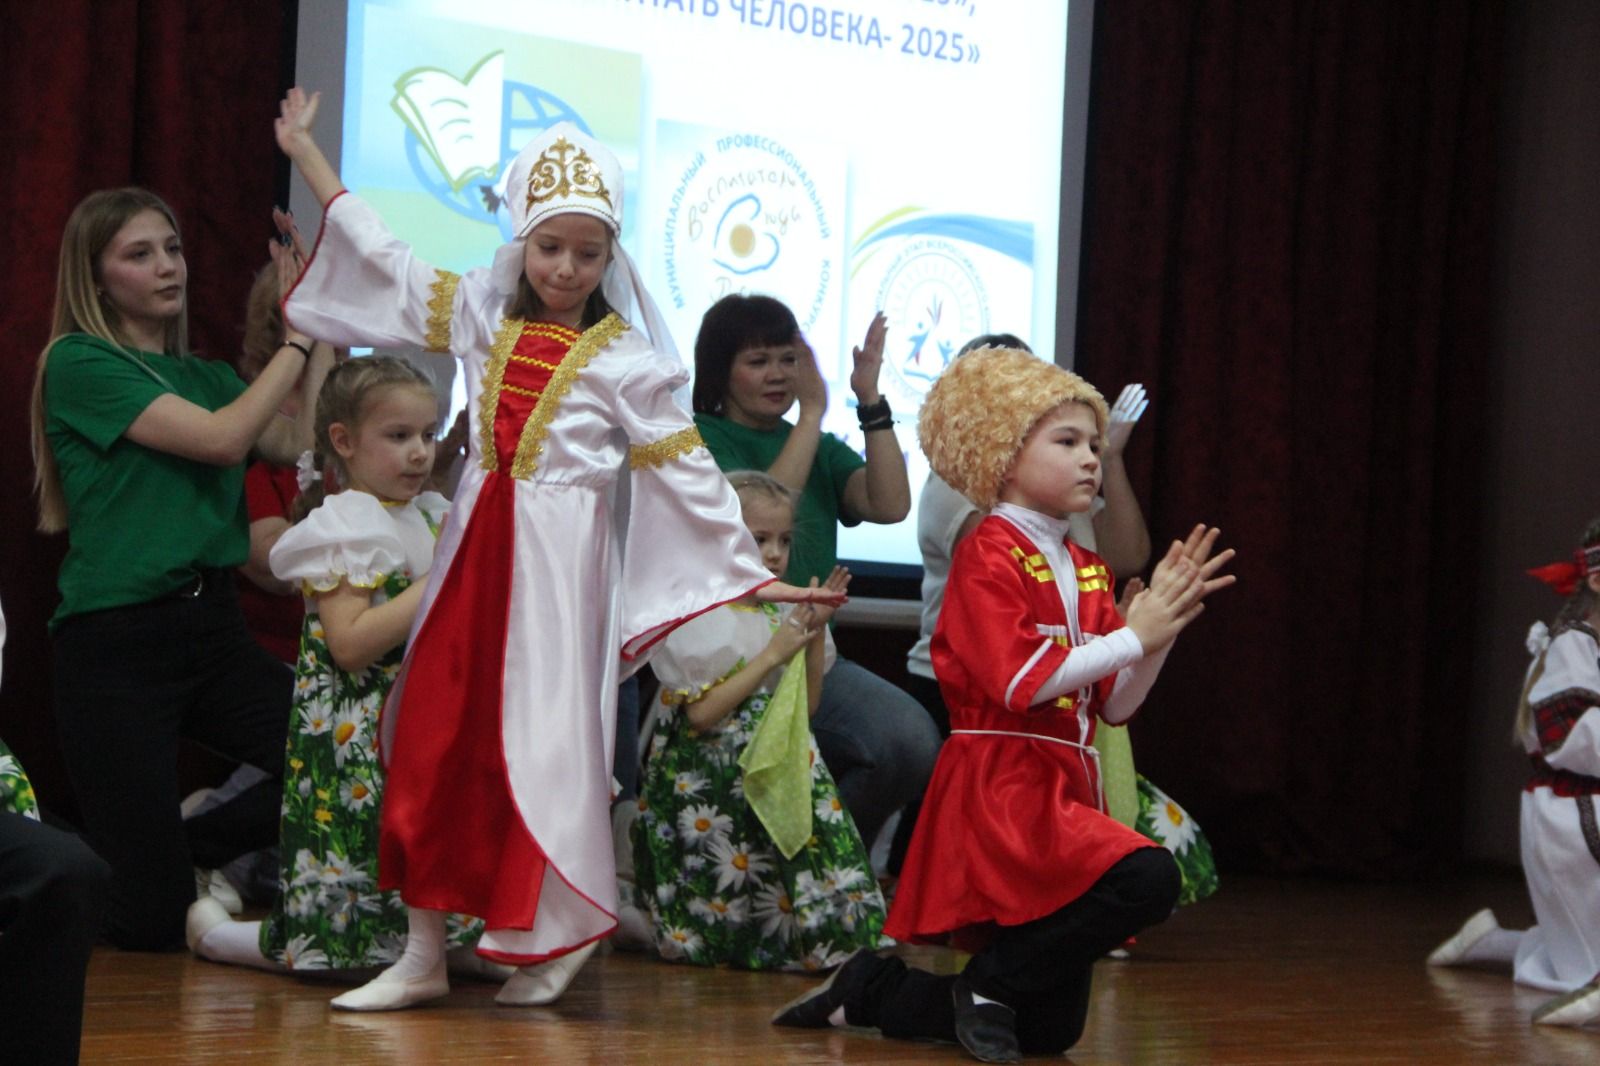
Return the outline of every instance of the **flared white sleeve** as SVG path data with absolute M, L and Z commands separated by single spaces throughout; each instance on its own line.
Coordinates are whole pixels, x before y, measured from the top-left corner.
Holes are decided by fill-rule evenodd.
M 269 564 L 277 579 L 298 584 L 307 596 L 334 589 L 343 581 L 356 588 L 375 589 L 383 585 L 389 575 L 405 569 L 408 557 L 394 522 L 376 498 L 364 492 L 347 491 L 328 498 L 301 521 L 284 532 L 269 554 Z
M 309 262 L 283 303 L 286 319 L 293 328 L 333 345 L 391 346 L 414 345 L 428 351 L 461 353 L 488 343 L 480 317 L 465 311 L 472 300 L 491 301 L 486 271 L 476 270 L 463 277 L 419 260 L 409 245 L 391 233 L 377 212 L 358 197 L 347 192 L 330 200 Z
M 1600 778 L 1600 645 L 1581 628 L 1568 628 L 1550 640 L 1542 674 L 1529 693 L 1530 708 L 1539 746 L 1544 759 L 1555 769 Z
M 671 392 L 686 381 L 687 373 L 678 361 L 646 351 L 619 384 L 614 417 L 629 441 L 630 494 L 623 560 L 622 656 L 631 662 L 678 625 L 718 605 L 736 600 L 773 581 L 743 520 L 737 496 L 710 455 L 691 419 L 674 400 Z

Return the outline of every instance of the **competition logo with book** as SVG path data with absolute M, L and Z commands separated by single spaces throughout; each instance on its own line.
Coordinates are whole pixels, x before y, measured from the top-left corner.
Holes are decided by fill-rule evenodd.
M 841 154 L 818 146 L 793 144 L 758 133 L 723 132 L 682 123 L 664 122 L 658 127 L 657 146 L 662 172 L 675 176 L 665 215 L 658 268 L 673 310 L 698 317 L 713 301 L 734 292 L 758 292 L 778 295 L 791 305 L 803 329 L 811 330 L 821 321 L 836 323 L 841 246 L 833 205 L 842 202 L 844 166 Z
M 416 180 L 438 201 L 464 217 L 498 226 L 504 239 L 511 237 L 509 213 L 505 205 L 505 171 L 521 146 L 548 127 L 566 120 L 591 133 L 582 117 L 561 98 L 535 85 L 506 80 L 504 51 L 485 56 L 462 77 L 434 67 L 420 67 L 405 72 L 396 81 L 392 107 L 405 123 L 407 157 Z

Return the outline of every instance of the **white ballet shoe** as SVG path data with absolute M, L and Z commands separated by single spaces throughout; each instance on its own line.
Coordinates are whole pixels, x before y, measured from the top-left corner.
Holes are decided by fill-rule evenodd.
M 545 1006 L 559 1000 L 597 946 L 598 941 L 593 941 L 583 947 L 545 963 L 532 966 L 519 967 L 494 998 L 498 1004 L 516 1006 Z
M 1573 991 L 1551 999 L 1536 1009 L 1532 1017 L 1532 1024 L 1575 1027 L 1588 1025 L 1600 1020 L 1600 976 L 1595 980 Z
M 434 970 L 422 975 L 407 977 L 396 976 L 392 967 L 366 984 L 334 998 L 329 1005 L 336 1010 L 362 1012 L 399 1010 L 445 996 L 450 991 L 445 964 L 441 961 Z
M 1471 916 L 1456 933 L 1438 946 L 1427 958 L 1427 965 L 1439 967 L 1459 965 L 1471 948 L 1485 937 L 1499 928 L 1497 920 L 1491 909 L 1485 908 Z
M 218 900 L 230 915 L 238 916 L 243 910 L 243 902 L 238 892 L 220 870 L 195 867 L 196 898 L 209 896 Z
M 514 966 L 494 962 L 478 955 L 472 947 L 462 946 L 448 949 L 446 956 L 447 971 L 450 975 L 483 981 L 503 982 L 510 979 L 517 971 Z
M 185 936 L 186 942 L 191 952 L 198 956 L 203 956 L 200 947 L 201 942 L 208 933 L 219 925 L 231 921 L 232 918 L 222 903 L 212 896 L 200 896 L 189 906 L 186 917 Z

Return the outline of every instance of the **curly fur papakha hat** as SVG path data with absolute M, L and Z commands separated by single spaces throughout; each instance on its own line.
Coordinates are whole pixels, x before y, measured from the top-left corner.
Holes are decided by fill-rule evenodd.
M 980 507 L 987 509 L 994 507 L 1004 478 L 1033 426 L 1046 414 L 1068 402 L 1084 403 L 1093 411 L 1098 431 L 1104 434 L 1109 410 L 1099 392 L 1081 377 L 1025 351 L 1001 348 L 982 348 L 956 359 L 937 379 L 924 400 L 918 426 L 919 442 L 935 474 Z

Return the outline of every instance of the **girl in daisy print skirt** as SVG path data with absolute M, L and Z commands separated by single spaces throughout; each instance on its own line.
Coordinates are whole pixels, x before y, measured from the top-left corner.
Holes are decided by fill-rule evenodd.
M 740 601 L 709 612 L 670 634 L 652 661 L 665 704 L 655 731 L 633 832 L 637 906 L 648 912 L 657 950 L 666 960 L 754 969 L 820 970 L 835 966 L 859 947 L 877 948 L 886 911 L 863 843 L 810 734 L 809 717 L 816 707 L 831 642 L 825 625 L 833 610 L 813 603 L 783 612 L 771 605 Z M 786 570 L 795 509 L 790 491 L 764 473 L 730 472 L 744 518 L 774 575 Z M 850 575 L 836 567 L 825 585 L 842 592 Z
M 422 374 L 402 360 L 377 357 L 348 361 L 331 372 L 318 398 L 316 440 L 346 491 L 327 496 L 279 539 L 269 558 L 275 576 L 303 587 L 306 601 L 288 742 L 280 833 L 279 896 L 265 922 L 232 922 L 213 898 L 203 897 L 191 907 L 187 937 L 194 952 L 215 961 L 297 971 L 364 968 L 393 963 L 405 949 L 408 912 L 396 893 L 378 891 L 378 832 L 383 773 L 374 744 L 378 717 L 402 658 L 449 501 L 422 488 L 433 464 L 436 409 L 432 386 Z M 454 947 L 475 944 L 481 924 L 452 916 L 446 937 Z M 322 495 L 312 489 L 302 500 Z

